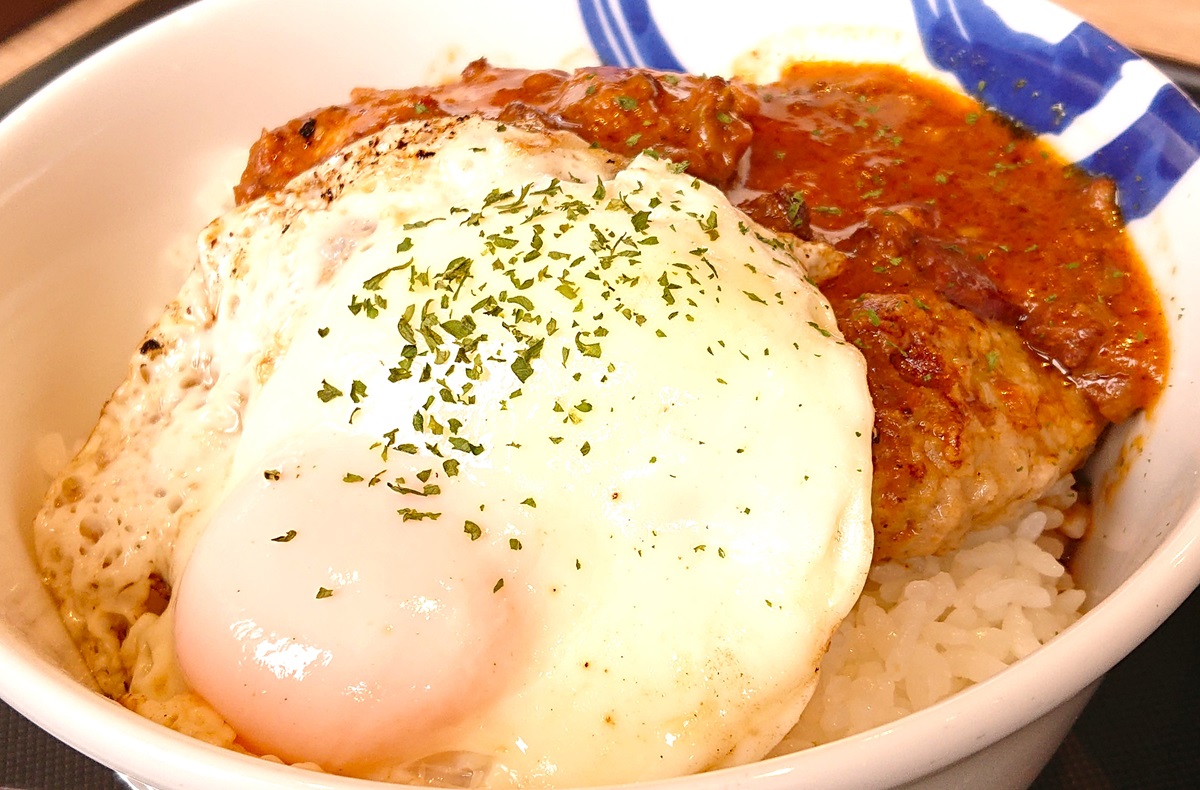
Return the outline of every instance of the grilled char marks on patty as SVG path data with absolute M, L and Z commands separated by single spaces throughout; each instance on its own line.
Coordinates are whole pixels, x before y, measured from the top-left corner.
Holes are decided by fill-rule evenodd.
M 931 290 L 916 289 L 906 294 L 870 294 L 834 303 L 844 335 L 862 351 L 868 362 L 868 384 L 876 409 L 872 503 L 877 560 L 926 555 L 953 548 L 968 530 L 996 519 L 1012 503 L 1036 497 L 1085 458 L 1105 423 L 1087 399 L 1059 371 L 1031 356 L 1013 328 L 980 318 Z

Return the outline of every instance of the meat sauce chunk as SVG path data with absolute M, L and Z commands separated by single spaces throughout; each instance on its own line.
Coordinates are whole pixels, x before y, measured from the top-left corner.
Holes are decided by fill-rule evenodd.
M 355 89 L 346 105 L 325 108 L 269 131 L 265 130 L 252 147 L 248 164 L 234 193 L 238 204 L 277 190 L 296 175 L 332 155 L 346 145 L 396 123 L 447 115 L 479 114 L 503 122 L 534 122 L 547 128 L 570 130 L 588 141 L 620 155 L 631 156 L 644 152 L 670 159 L 693 174 L 720 187 L 731 186 L 754 133 L 746 117 L 758 104 L 749 88 L 720 78 L 603 67 L 581 69 L 575 72 L 495 69 L 482 59 L 466 67 L 461 81 L 438 87 L 395 90 Z
M 738 204 L 738 208 L 763 226 L 778 233 L 791 233 L 805 241 L 811 241 L 813 237 L 808 208 L 801 191 L 781 188 L 769 193 L 765 193 L 749 198 Z

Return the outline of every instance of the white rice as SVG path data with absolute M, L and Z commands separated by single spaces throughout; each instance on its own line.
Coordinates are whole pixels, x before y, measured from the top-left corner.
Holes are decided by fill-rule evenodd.
M 836 633 L 821 665 L 819 686 L 799 722 L 773 753 L 786 753 L 841 738 L 885 724 L 930 705 L 991 676 L 1040 647 L 1078 619 L 1085 596 L 1059 561 L 1068 540 L 1082 537 L 1087 518 L 1079 512 L 1066 513 L 1076 498 L 1069 475 L 1037 502 L 1008 513 L 1000 525 L 970 534 L 958 550 L 943 556 L 880 563 L 873 567 L 858 604 Z

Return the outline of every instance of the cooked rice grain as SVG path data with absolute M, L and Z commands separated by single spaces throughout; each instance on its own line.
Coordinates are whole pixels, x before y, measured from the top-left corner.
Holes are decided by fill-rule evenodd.
M 958 551 L 946 555 L 883 563 L 873 568 L 858 604 L 836 634 L 822 663 L 819 686 L 798 724 L 774 752 L 784 754 L 879 726 L 926 707 L 991 676 L 1037 649 L 1077 620 L 1085 597 L 1060 563 L 1067 541 L 1081 536 L 1087 518 L 1069 510 L 1076 500 L 1070 476 L 1057 483 L 1039 502 L 1008 513 L 1003 524 L 970 534 Z

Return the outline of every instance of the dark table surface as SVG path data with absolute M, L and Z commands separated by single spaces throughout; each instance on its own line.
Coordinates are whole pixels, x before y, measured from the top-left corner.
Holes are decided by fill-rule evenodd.
M 1139 648 L 1112 670 L 1060 749 L 1035 783 L 1033 790 L 1120 790 L 1200 787 L 1200 646 L 1200 594 L 1198 590 Z M 69 748 L 0 702 L 0 790 L 125 789 L 109 770 Z M 21 75 L 0 86 L 0 118 L 31 93 L 88 54 L 133 29 L 181 5 L 181 0 L 145 0 Z M 1200 102 L 1200 70 L 1184 64 L 1165 64 L 1163 69 Z

